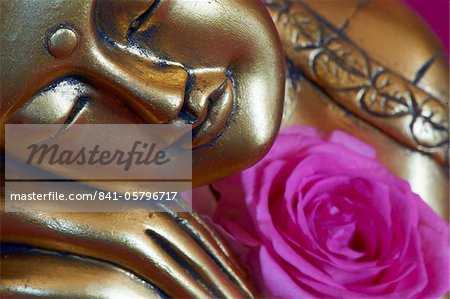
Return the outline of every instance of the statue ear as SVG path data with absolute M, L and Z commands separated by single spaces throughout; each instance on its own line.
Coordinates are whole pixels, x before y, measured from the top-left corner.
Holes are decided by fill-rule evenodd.
M 135 31 L 146 21 L 153 11 L 159 4 L 160 0 L 138 0 L 128 1 L 106 0 L 98 0 L 95 4 L 95 9 L 94 16 L 97 27 L 103 35 L 110 39 L 122 44 L 126 43 L 127 39 L 127 36 Z

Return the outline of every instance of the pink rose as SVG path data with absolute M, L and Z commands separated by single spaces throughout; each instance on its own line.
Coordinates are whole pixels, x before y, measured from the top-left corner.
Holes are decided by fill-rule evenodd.
M 449 225 L 437 216 L 410 188 L 409 184 L 393 175 L 376 160 L 374 149 L 343 132 L 336 131 L 325 141 L 315 129 L 307 127 L 292 127 L 284 130 L 278 137 L 272 149 L 262 161 L 239 174 L 214 184 L 221 197 L 212 219 L 228 233 L 247 248 L 246 261 L 250 266 L 253 275 L 267 295 L 285 298 L 334 297 L 345 298 L 436 298 L 449 290 Z

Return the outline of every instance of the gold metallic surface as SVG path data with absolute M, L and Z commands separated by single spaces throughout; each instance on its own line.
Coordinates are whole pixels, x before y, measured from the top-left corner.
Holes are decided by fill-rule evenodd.
M 119 299 L 128 298 L 139 299 L 162 298 L 160 293 L 153 287 L 130 273 L 103 262 L 89 259 L 42 252 L 25 253 L 7 255 L 3 258 L 0 266 L 3 274 L 0 289 L 3 298 L 34 298 L 38 297 L 63 298 L 98 298 Z
M 59 28 L 53 33 L 52 33 L 48 41 L 47 46 L 50 54 L 57 58 L 64 58 L 70 55 L 74 51 L 78 44 L 78 37 L 72 29 L 68 28 Z
M 395 173 L 410 182 L 414 191 L 421 195 L 441 216 L 448 217 L 448 171 L 445 167 L 448 147 L 448 61 L 437 43 L 425 26 L 399 2 L 368 1 L 365 7 L 357 0 L 334 1 L 312 0 L 298 1 L 266 0 L 267 10 L 262 3 L 250 0 L 138 0 L 128 1 L 106 0 L 50 0 L 46 1 L 14 0 L 1 2 L 0 33 L 1 50 L 0 93 L 2 135 L 5 123 L 190 123 L 194 126 L 193 175 L 195 185 L 207 184 L 248 166 L 262 157 L 270 146 L 278 130 L 283 112 L 283 125 L 301 124 L 312 125 L 327 131 L 338 129 L 344 130 L 374 146 L 382 163 Z M 248 275 L 215 231 L 195 213 L 152 213 L 137 211 L 124 213 L 1 213 L 1 243 L 12 248 L 12 253 L 2 253 L 0 294 L 10 299 L 41 296 L 89 298 L 148 298 L 157 297 L 197 298 L 218 297 L 239 298 L 256 296 Z M 80 98 L 89 99 L 81 108 L 77 104 Z M 285 57 L 289 62 L 285 79 Z
M 54 266 L 58 271 L 71 270 L 60 274 L 64 279 L 67 290 L 76 290 L 77 286 L 88 282 L 80 280 L 88 279 L 90 271 L 104 271 L 117 278 L 114 283 L 124 282 L 124 289 L 133 289 L 137 277 L 148 285 L 171 297 L 180 298 L 203 298 L 216 297 L 237 298 L 254 297 L 254 292 L 246 272 L 238 263 L 236 259 L 208 224 L 194 213 L 150 213 L 143 211 L 122 213 L 1 213 L 1 239 L 4 244 L 25 244 L 53 255 L 64 253 L 79 263 L 69 260 L 65 266 L 61 259 L 46 263 L 44 259 L 33 259 L 33 264 L 40 268 L 42 273 L 51 274 Z M 33 284 L 38 284 L 31 268 L 29 276 L 26 272 L 9 269 L 8 265 L 17 265 L 22 259 L 10 261 L 9 255 L 2 256 L 2 273 L 6 273 L 5 279 L 10 289 L 18 282 L 23 284 L 30 280 Z M 57 282 L 42 285 L 42 292 L 46 292 L 47 285 L 60 296 L 65 296 L 65 289 L 58 287 Z M 133 274 L 127 282 L 116 273 L 118 270 Z M 83 259 L 101 261 L 107 269 L 98 269 L 97 265 Z M 8 288 L 2 287 L 3 294 L 8 293 Z M 136 288 L 136 292 L 143 291 Z
M 279 31 L 288 59 L 302 71 L 340 105 L 402 143 L 414 149 L 429 153 L 444 165 L 446 160 L 449 138 L 448 113 L 448 100 L 442 101 L 418 86 L 419 78 L 411 80 L 395 70 L 395 65 L 378 62 L 351 40 L 346 31 L 353 21 L 344 22 L 343 29 L 328 23 L 319 13 L 303 2 L 276 0 L 266 1 Z M 372 9 L 374 14 L 387 9 L 393 9 L 385 2 L 386 6 L 355 8 L 362 10 Z M 438 53 L 429 53 L 423 52 L 424 59 L 429 59 Z M 360 27 L 367 32 L 365 39 L 371 39 L 371 31 L 364 27 Z M 392 56 L 400 56 L 404 53 L 397 51 L 389 53 Z M 324 10 L 332 10 L 334 4 L 330 3 Z M 383 52 L 387 50 L 379 46 L 378 51 Z M 448 81 L 448 76 L 438 79 Z M 389 35 L 384 41 L 389 44 Z M 380 23 L 384 20 L 379 18 Z

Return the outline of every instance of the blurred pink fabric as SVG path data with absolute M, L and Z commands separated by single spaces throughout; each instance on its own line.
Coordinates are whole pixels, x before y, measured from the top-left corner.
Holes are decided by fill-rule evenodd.
M 441 40 L 448 53 L 449 51 L 449 6 L 450 0 L 405 0 L 430 26 L 435 32 Z

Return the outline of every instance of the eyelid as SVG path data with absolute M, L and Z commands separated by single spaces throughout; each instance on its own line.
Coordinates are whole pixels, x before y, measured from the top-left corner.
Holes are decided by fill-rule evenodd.
M 7 117 L 6 123 L 25 123 L 48 124 L 53 124 L 64 123 L 76 106 L 79 99 L 81 96 L 88 94 L 89 91 L 85 83 L 72 78 L 67 78 L 61 81 L 48 85 L 52 88 L 47 88 L 41 91 L 33 97 L 17 110 Z
M 127 31 L 127 37 L 131 36 L 135 32 L 145 23 L 157 8 L 158 6 L 161 1 L 159 0 L 154 0 L 152 4 L 145 11 L 132 21 Z
M 100 38 L 110 40 L 120 44 L 125 44 L 128 38 L 134 34 L 150 17 L 150 16 L 159 5 L 160 0 L 148 1 L 137 0 L 129 1 L 107 0 L 99 0 L 95 3 L 94 14 L 94 24 L 97 33 Z

